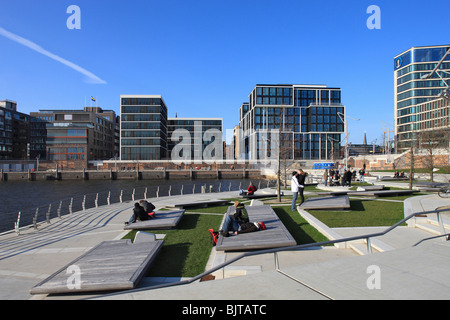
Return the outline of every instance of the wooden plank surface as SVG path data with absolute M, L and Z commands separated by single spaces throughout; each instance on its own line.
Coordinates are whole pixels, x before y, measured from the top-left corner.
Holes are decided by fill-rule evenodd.
M 137 221 L 134 223 L 125 225 L 124 230 L 143 230 L 162 229 L 166 229 L 175 228 L 181 219 L 185 211 L 186 210 L 172 210 L 170 211 L 156 211 L 155 214 L 156 218 L 151 219 L 146 221 Z
M 247 233 L 225 237 L 220 236 L 216 246 L 216 251 L 233 251 L 242 250 L 265 249 L 289 246 L 293 246 L 297 244 L 295 240 L 285 227 L 272 208 L 268 205 L 261 206 L 246 206 L 247 211 L 251 222 L 264 222 L 267 229 L 255 232 Z M 232 214 L 234 211 L 234 206 L 231 206 L 228 210 L 226 214 Z
M 30 294 L 57 294 L 102 291 L 111 291 L 133 289 L 138 283 L 156 258 L 162 247 L 164 241 L 159 241 L 136 244 L 131 243 L 131 240 L 120 240 L 116 241 L 107 241 L 103 242 L 38 284 L 30 290 Z M 70 271 L 69 267 L 76 267 L 79 271 L 79 288 L 73 286 L 78 282 L 74 282 L 76 274 Z
M 170 205 L 167 206 L 169 207 L 176 208 L 180 208 L 205 207 L 219 205 L 223 205 L 228 204 L 231 202 L 228 200 L 208 200 L 206 201 L 199 201 L 182 203 L 178 203 Z

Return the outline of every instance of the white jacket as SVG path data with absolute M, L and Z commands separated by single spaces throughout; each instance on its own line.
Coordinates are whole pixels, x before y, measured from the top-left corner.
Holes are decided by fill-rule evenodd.
M 298 181 L 296 177 L 297 176 L 292 176 L 291 183 L 291 191 L 294 192 L 298 192 L 299 190 L 299 186 Z

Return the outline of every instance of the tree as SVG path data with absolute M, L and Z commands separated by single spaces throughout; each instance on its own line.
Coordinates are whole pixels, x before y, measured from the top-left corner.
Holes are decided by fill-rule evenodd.
M 437 163 L 435 158 L 438 153 L 438 150 L 444 148 L 448 145 L 447 138 L 448 132 L 443 129 L 434 130 L 424 131 L 419 134 L 419 146 L 424 154 L 423 159 L 423 163 L 424 167 L 428 168 L 430 173 L 430 179 L 433 183 L 434 179 L 434 174 L 433 170 Z

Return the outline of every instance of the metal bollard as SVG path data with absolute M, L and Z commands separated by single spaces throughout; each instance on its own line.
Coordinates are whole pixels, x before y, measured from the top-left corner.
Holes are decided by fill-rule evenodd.
M 16 235 L 20 235 L 20 229 L 19 225 L 20 225 L 21 212 L 19 212 L 17 221 L 15 223 L 15 232 L 18 234 Z
M 39 211 L 39 208 L 36 208 L 35 217 L 34 215 L 33 221 L 33 225 L 35 230 L 37 230 L 37 219 Z

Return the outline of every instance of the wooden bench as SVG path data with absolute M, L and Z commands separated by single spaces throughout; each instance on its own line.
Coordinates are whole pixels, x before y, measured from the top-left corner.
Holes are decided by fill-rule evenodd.
M 256 199 L 271 198 L 277 197 L 277 194 L 254 194 L 252 195 L 246 195 L 240 196 L 244 199 L 248 199 L 248 200 L 252 199 Z M 283 195 L 284 194 L 280 195 L 283 196 Z
M 178 224 L 186 210 L 173 210 L 169 211 L 155 211 L 155 218 L 144 221 L 138 221 L 125 225 L 124 230 L 141 230 L 164 229 L 168 229 L 175 228 Z
M 228 237 L 224 237 L 220 234 L 216 247 L 216 251 L 237 251 L 274 248 L 280 247 L 293 246 L 297 244 L 295 240 L 269 205 L 264 205 L 260 206 L 245 206 L 251 222 L 264 222 L 267 229 L 254 232 L 235 235 L 231 235 Z M 232 206 L 228 208 L 226 215 L 233 214 L 236 207 Z
M 163 245 L 164 241 L 157 241 L 138 243 L 134 244 L 129 240 L 120 240 L 116 241 L 106 241 L 101 243 L 86 253 L 70 263 L 34 287 L 30 291 L 31 294 L 60 294 L 105 291 L 116 291 L 134 289 L 140 281 L 159 253 Z
M 230 200 L 208 200 L 206 201 L 199 201 L 183 203 L 178 203 L 166 206 L 172 208 L 181 208 L 183 209 L 188 208 L 201 207 L 203 208 L 211 206 L 216 206 L 230 204 Z

